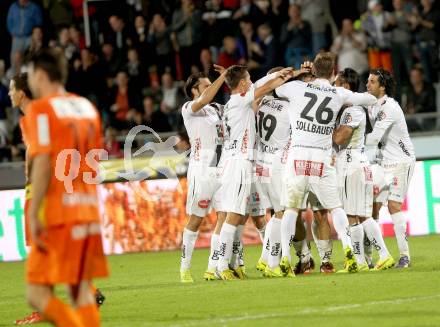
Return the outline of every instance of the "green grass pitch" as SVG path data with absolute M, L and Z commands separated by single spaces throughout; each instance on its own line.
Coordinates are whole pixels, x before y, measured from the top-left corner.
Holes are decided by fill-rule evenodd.
M 440 236 L 412 237 L 410 241 L 413 267 L 403 272 L 395 269 L 382 272 L 371 272 L 349 275 L 322 275 L 318 273 L 293 279 L 263 279 L 254 267 L 260 253 L 260 246 L 246 247 L 245 256 L 249 278 L 243 281 L 219 281 L 207 282 L 201 279 L 207 263 L 208 250 L 195 250 L 192 269 L 195 284 L 180 284 L 179 279 L 179 268 L 180 252 L 145 253 L 110 257 L 111 278 L 97 281 L 97 286 L 101 288 L 107 299 L 101 310 L 102 326 L 248 326 L 382 326 L 416 327 L 425 326 L 440 326 Z M 10 326 L 14 319 L 21 318 L 31 310 L 24 302 L 23 263 L 1 263 L 0 268 L 0 326 Z M 342 254 L 340 242 L 335 242 L 333 256 L 337 269 L 342 267 Z M 396 258 L 397 252 L 395 239 L 390 238 L 385 241 Z M 314 257 L 318 258 L 315 250 Z

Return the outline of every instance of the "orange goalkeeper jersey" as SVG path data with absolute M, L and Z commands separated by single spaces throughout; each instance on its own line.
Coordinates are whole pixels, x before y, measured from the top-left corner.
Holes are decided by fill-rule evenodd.
M 54 226 L 69 223 L 85 223 L 99 220 L 96 184 L 90 183 L 90 178 L 95 178 L 98 169 L 96 151 L 89 154 L 91 150 L 102 149 L 102 135 L 99 114 L 93 105 L 85 98 L 72 94 L 58 94 L 32 101 L 28 108 L 22 125 L 28 147 L 28 160 L 32 161 L 34 157 L 45 153 L 50 155 L 50 171 L 51 175 L 48 189 L 40 210 L 40 218 L 46 226 Z

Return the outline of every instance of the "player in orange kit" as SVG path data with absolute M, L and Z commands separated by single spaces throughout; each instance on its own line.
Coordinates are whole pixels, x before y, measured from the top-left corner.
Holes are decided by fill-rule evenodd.
M 96 277 L 106 277 L 108 273 L 107 262 L 103 252 L 99 220 L 96 178 L 98 149 L 102 149 L 102 137 L 99 113 L 87 99 L 65 92 L 64 85 L 67 75 L 67 63 L 62 53 L 52 49 L 41 51 L 30 60 L 28 82 L 33 95 L 37 100 L 32 101 L 27 108 L 24 123 L 27 145 L 28 157 L 32 165 L 30 176 L 32 183 L 29 217 L 31 240 L 31 248 L 26 267 L 27 299 L 30 305 L 56 326 L 100 326 L 100 321 L 98 309 L 90 287 L 91 280 Z M 68 305 L 55 297 L 53 290 L 56 284 L 66 284 L 74 307 Z

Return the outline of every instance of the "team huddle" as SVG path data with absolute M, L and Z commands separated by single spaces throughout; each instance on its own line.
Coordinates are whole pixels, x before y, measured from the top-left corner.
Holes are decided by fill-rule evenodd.
M 187 224 L 183 232 L 182 255 L 180 272 L 181 282 L 192 282 L 191 259 L 202 219 L 213 209 L 217 212 L 217 223 L 211 238 L 211 250 L 204 280 L 228 280 L 245 278 L 241 233 L 248 216 L 252 217 L 263 243 L 262 253 L 256 267 L 267 277 L 290 277 L 311 272 L 315 267 L 301 213 L 309 207 L 314 211 L 312 233 L 320 258 L 320 272 L 333 273 L 335 269 L 332 263 L 332 243 L 330 235 L 329 214 L 342 244 L 345 258 L 341 273 L 410 267 L 410 255 L 402 206 L 413 171 L 415 157 L 402 109 L 393 98 L 394 82 L 392 75 L 383 69 L 372 70 L 367 81 L 367 93 L 357 93 L 360 78 L 355 71 L 348 68 L 335 75 L 335 61 L 332 53 L 319 53 L 313 63 L 305 61 L 300 70 L 279 67 L 271 69 L 264 78 L 252 83 L 245 66 L 232 66 L 227 69 L 215 66 L 220 75 L 212 84 L 204 75 L 193 75 L 187 80 L 185 91 L 192 100 L 183 105 L 182 114 L 191 144 L 191 152 L 188 171 Z M 390 254 L 384 242 L 378 222 L 379 211 L 383 203 L 388 205 L 401 258 L 396 262 Z M 229 100 L 224 106 L 212 101 L 224 82 L 232 93 Z M 291 245 L 300 259 L 294 267 L 291 254 Z M 378 252 L 379 260 L 373 265 L 372 258 L 373 248 Z M 266 224 L 265 216 L 269 208 L 273 215 Z

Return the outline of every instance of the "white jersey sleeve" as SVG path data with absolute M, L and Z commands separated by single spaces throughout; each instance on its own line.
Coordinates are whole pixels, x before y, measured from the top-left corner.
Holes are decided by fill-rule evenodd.
M 269 81 L 278 77 L 278 76 L 277 72 L 275 72 L 267 75 L 258 80 L 254 83 L 256 89 L 262 86 L 268 82 Z
M 195 112 L 192 110 L 192 106 L 194 103 L 194 101 L 187 101 L 182 107 L 182 115 L 184 118 L 190 116 L 203 116 L 205 115 L 202 109 Z
M 373 130 L 366 138 L 366 145 L 377 146 L 383 137 L 386 131 L 389 129 L 396 119 L 394 110 L 385 104 L 377 114 Z
M 275 90 L 276 95 L 281 98 L 286 98 L 291 100 L 289 101 L 293 101 L 294 97 L 300 95 L 304 95 L 301 92 L 306 84 L 304 82 L 300 81 L 290 81 L 292 82 L 285 83 L 277 88 Z
M 356 93 L 342 87 L 336 87 L 336 91 L 342 100 L 343 104 L 348 104 L 361 106 L 365 106 L 374 105 L 377 101 L 376 97 L 370 94 L 366 93 Z

